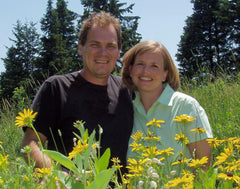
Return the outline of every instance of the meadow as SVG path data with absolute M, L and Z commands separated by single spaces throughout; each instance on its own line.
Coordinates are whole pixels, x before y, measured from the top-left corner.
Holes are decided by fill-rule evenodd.
M 16 117 L 19 111 L 21 112 L 25 108 L 30 108 L 30 100 L 23 97 L 24 89 L 20 89 L 15 93 L 15 97 L 10 101 L 2 99 L 2 105 L 0 115 L 1 120 L 0 121 L 0 188 L 54 188 L 53 185 L 38 185 L 42 178 L 34 176 L 38 174 L 33 168 L 34 164 L 25 162 L 21 154 L 21 142 L 23 135 L 22 128 L 16 127 L 15 122 Z M 205 110 L 207 114 L 215 137 L 219 140 L 227 140 L 234 137 L 236 138 L 240 138 L 240 74 L 238 78 L 222 77 L 214 81 L 203 80 L 201 83 L 192 81 L 183 83 L 180 91 L 189 95 L 197 99 L 198 101 Z M 240 175 L 233 175 L 232 174 L 231 178 L 237 177 L 234 179 L 225 179 L 226 184 L 222 184 L 219 188 L 227 188 L 230 186 L 233 188 L 240 188 L 240 185 L 237 184 Z M 217 161 L 216 157 L 218 157 L 222 152 L 226 152 L 226 146 L 220 146 L 217 148 L 213 148 L 213 162 Z M 235 155 L 238 161 L 237 172 L 240 172 L 239 147 Z M 206 186 L 195 184 L 194 188 L 211 188 L 210 186 L 204 185 Z M 216 186 L 220 181 L 216 178 L 214 178 L 214 184 L 210 184 Z M 94 188 L 94 185 L 86 187 L 86 183 L 81 187 L 84 188 Z M 119 188 L 123 188 L 126 186 L 119 186 Z M 178 188 L 184 188 L 183 184 L 182 186 Z M 73 188 L 72 184 L 69 188 Z M 98 160 L 99 163 L 102 160 Z M 170 184 L 168 187 L 171 188 Z

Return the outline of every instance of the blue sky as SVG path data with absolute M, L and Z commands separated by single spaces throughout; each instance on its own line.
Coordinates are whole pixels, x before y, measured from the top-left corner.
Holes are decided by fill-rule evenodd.
M 178 64 L 175 59 L 175 55 L 177 52 L 177 46 L 180 40 L 180 37 L 183 33 L 183 28 L 185 25 L 185 21 L 187 17 L 192 15 L 193 11 L 193 4 L 188 0 L 120 0 L 120 1 L 128 4 L 135 3 L 133 10 L 133 16 L 140 16 L 138 30 L 136 31 L 142 35 L 142 41 L 147 40 L 155 40 L 164 44 L 169 51 L 174 60 L 176 65 Z M 8 39 L 10 38 L 14 39 L 12 32 L 14 26 L 19 19 L 23 23 L 33 21 L 34 23 L 38 23 L 36 27 L 40 28 L 39 20 L 45 15 L 47 4 L 47 0 L 8 0 L 2 2 L 0 8 L 0 15 L 1 19 L 0 30 L 0 58 L 6 58 L 7 47 L 12 47 L 10 46 L 14 43 Z M 81 15 L 83 11 L 80 0 L 68 0 L 68 8 L 73 11 Z M 2 59 L 0 61 L 0 72 L 5 70 Z M 55 0 L 53 5 L 55 5 L 56 0 Z

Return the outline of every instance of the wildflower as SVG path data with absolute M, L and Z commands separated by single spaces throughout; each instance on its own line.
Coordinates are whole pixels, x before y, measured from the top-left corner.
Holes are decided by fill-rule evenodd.
M 188 164 L 189 167 L 195 167 L 196 168 L 201 166 L 207 163 L 208 161 L 208 157 L 204 156 L 203 158 L 199 160 L 200 159 L 191 159 L 193 160 L 189 163 Z
M 144 181 L 140 180 L 138 183 L 139 187 L 142 187 L 144 185 Z
M 149 135 L 143 138 L 145 139 L 143 140 L 148 141 L 161 141 L 161 137 L 157 137 L 153 135 Z
M 38 177 L 40 178 L 45 174 L 49 175 L 51 172 L 51 168 L 36 168 L 36 170 L 38 173 Z
M 152 162 L 155 163 L 159 165 L 163 165 L 162 161 L 161 163 L 162 157 L 161 160 L 156 158 L 155 157 L 154 159 L 153 157 Z M 164 159 L 164 158 L 163 157 L 163 159 Z
M 172 167 L 174 165 L 182 164 L 181 163 L 189 162 L 191 160 L 189 159 L 178 159 L 178 161 L 172 163 Z
M 182 184 L 182 186 L 189 185 L 191 186 L 194 178 L 193 176 L 185 175 L 182 177 L 178 177 L 172 180 L 168 181 L 168 182 L 165 186 L 165 188 L 178 187 L 180 187 Z
M 146 126 L 155 126 L 161 128 L 160 122 L 161 123 L 165 123 L 165 121 L 161 120 L 156 120 L 154 117 L 154 119 L 146 124 Z
M 0 186 L 2 186 L 3 185 L 3 181 L 0 177 Z
M 152 167 L 149 167 L 147 171 L 148 175 L 150 175 L 155 172 L 157 171 Z
M 139 175 L 140 173 L 144 171 L 144 168 L 141 166 L 144 165 L 146 163 L 146 159 L 137 161 L 137 160 L 129 158 L 128 160 L 129 164 L 130 165 L 125 167 L 128 168 L 130 173 L 134 173 Z M 128 176 L 130 176 L 129 174 Z
M 209 144 L 211 148 L 215 148 L 219 146 L 220 144 L 219 140 L 216 139 L 218 138 L 208 138 L 210 139 L 206 139 Z
M 231 171 L 236 171 L 240 170 L 240 158 L 238 161 L 234 160 L 231 162 L 227 162 L 225 167 L 222 167 L 221 165 L 222 170 Z
M 148 148 L 146 148 L 142 154 L 144 157 L 150 157 L 151 159 L 152 156 L 156 156 L 161 155 L 161 151 L 157 150 L 157 147 L 155 146 L 151 146 Z
M 22 149 L 21 150 L 22 153 L 30 153 L 32 149 L 31 150 L 31 146 L 28 145 L 26 146 Z
M 177 171 L 176 173 L 176 170 L 173 170 L 169 173 L 173 176 L 176 175 Z
M 136 143 L 138 142 L 134 142 L 128 146 L 134 147 L 132 149 L 132 151 L 138 151 L 142 149 L 143 149 L 143 145 L 141 144 Z
M 167 149 L 161 150 L 160 155 L 164 155 L 163 154 L 170 156 L 171 154 L 174 155 L 174 152 L 172 152 L 174 149 L 170 147 Z
M 137 141 L 141 139 L 143 135 L 143 133 L 139 131 L 138 131 L 133 135 L 131 135 L 131 138 L 135 140 L 133 141 Z
M 0 166 L 4 165 L 5 163 L 5 165 L 8 164 L 8 160 L 6 159 L 10 156 L 9 155 L 3 156 L 5 155 L 0 154 Z
M 89 144 L 87 144 L 87 140 L 86 140 L 82 143 L 79 139 L 78 142 L 77 146 L 73 147 L 73 148 L 72 152 L 70 152 L 68 157 L 69 159 L 73 159 L 73 158 L 76 154 L 80 153 L 85 149 L 87 148 Z
M 175 121 L 183 123 L 190 122 L 191 122 L 197 119 L 191 116 L 186 115 L 188 114 L 183 114 L 179 116 L 176 116 L 176 118 L 172 120 Z
M 18 127 L 29 126 L 27 127 L 32 127 L 32 123 L 34 120 L 34 119 L 37 114 L 37 112 L 33 113 L 32 109 L 31 112 L 28 108 L 27 111 L 25 108 L 23 113 L 21 112 L 19 112 L 19 116 L 16 117 L 15 125 Z
M 239 183 L 240 181 L 240 177 L 235 175 L 231 172 L 226 173 L 228 174 L 221 173 L 216 176 L 219 178 L 221 178 L 225 180 L 232 180 L 236 182 L 237 183 Z
M 229 148 L 224 148 L 224 152 L 223 152 L 219 154 L 221 155 L 216 157 L 217 161 L 214 163 L 213 167 L 215 167 L 215 166 L 223 163 L 232 155 L 233 151 L 233 146 L 230 142 L 229 144 Z
M 155 179 L 159 179 L 159 175 L 157 173 L 153 172 L 151 175 L 152 178 Z
M 23 177 L 24 181 L 28 181 L 29 179 L 27 175 L 24 175 L 24 179 Z
M 181 132 L 180 131 L 180 135 L 178 134 L 176 134 L 175 140 L 181 142 L 183 145 L 185 143 L 186 144 L 190 143 L 189 142 L 188 138 Z
M 197 133 L 195 134 L 200 134 L 206 132 L 207 130 L 203 128 L 199 127 L 195 129 L 191 129 L 191 131 Z
M 114 163 L 120 163 L 120 161 L 118 157 L 114 157 L 110 160 Z
M 151 188 L 152 188 L 156 189 L 157 187 L 157 183 L 155 181 L 151 181 L 150 184 Z

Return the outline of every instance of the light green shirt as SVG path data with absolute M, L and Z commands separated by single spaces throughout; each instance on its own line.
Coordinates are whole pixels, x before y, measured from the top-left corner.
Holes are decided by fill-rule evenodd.
M 161 95 L 155 103 L 150 108 L 146 114 L 146 112 L 140 100 L 140 96 L 138 92 L 136 93 L 136 97 L 133 102 L 134 106 L 134 124 L 132 134 L 136 134 L 137 130 L 143 132 L 145 137 L 148 129 L 153 132 L 153 127 L 146 126 L 146 124 L 154 119 L 159 120 L 165 121 L 165 123 L 160 123 L 161 127 L 156 129 L 157 136 L 161 136 L 161 141 L 164 145 L 159 142 L 157 144 L 158 149 L 165 149 L 170 147 L 174 149 L 175 155 L 171 158 L 174 162 L 176 158 L 182 150 L 181 143 L 175 140 L 176 134 L 180 134 L 180 130 L 187 137 L 190 143 L 198 141 L 204 139 L 209 138 L 213 138 L 213 134 L 206 114 L 204 110 L 197 101 L 193 98 L 183 93 L 174 91 L 171 87 L 167 84 Z M 186 114 L 197 119 L 192 122 L 189 122 L 184 124 L 172 120 L 181 115 Z M 196 133 L 189 130 L 194 129 L 200 127 L 206 129 L 207 131 L 201 134 L 194 134 Z M 133 158 L 136 156 L 135 152 L 132 152 L 132 147 L 129 146 L 128 151 L 127 158 Z M 186 149 L 185 157 L 190 158 L 192 157 L 188 149 Z M 130 138 L 129 144 L 133 143 L 133 139 Z

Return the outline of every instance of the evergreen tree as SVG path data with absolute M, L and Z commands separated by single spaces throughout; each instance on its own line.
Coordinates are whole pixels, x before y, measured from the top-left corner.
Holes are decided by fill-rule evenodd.
M 48 4 L 47 8 L 46 13 L 41 21 L 41 28 L 44 34 L 42 38 L 43 47 L 41 53 L 41 58 L 38 64 L 38 70 L 35 75 L 41 82 L 47 77 L 56 74 L 60 74 L 69 72 L 74 70 L 79 69 L 79 65 L 80 61 L 79 57 L 77 54 L 77 33 L 75 28 L 75 23 L 77 16 L 77 14 L 71 11 L 67 7 L 67 3 L 63 0 L 57 0 L 56 7 L 57 8 L 53 8 L 53 4 L 52 0 L 48 0 Z
M 91 12 L 97 12 L 104 11 L 109 12 L 114 16 L 119 19 L 121 24 L 122 30 L 122 43 L 121 56 L 128 50 L 133 46 L 138 43 L 141 39 L 141 34 L 137 33 L 138 23 L 139 16 L 124 16 L 124 14 L 127 14 L 132 13 L 132 9 L 134 5 L 135 4 L 130 4 L 129 6 L 125 7 L 128 3 L 120 3 L 119 0 L 81 0 L 81 2 L 84 8 L 84 12 L 82 16 L 80 21 L 82 22 L 84 19 L 88 17 Z M 120 72 L 121 64 L 122 63 L 118 62 L 115 70 L 118 74 Z
M 24 85 L 31 76 L 32 73 L 35 69 L 35 63 L 38 58 L 39 44 L 40 44 L 39 39 L 39 35 L 35 27 L 35 24 L 31 22 L 23 24 L 18 20 L 13 30 L 15 38 L 10 40 L 13 41 L 14 45 L 8 49 L 7 54 L 7 58 L 3 59 L 6 71 L 1 74 L 0 84 L 2 89 L 1 93 L 1 97 L 7 98 L 11 97 L 15 88 L 21 85 Z
M 231 42 L 229 39 L 230 28 L 226 20 L 226 16 L 220 9 L 222 3 L 218 0 L 206 1 L 208 0 L 193 0 L 194 6 L 194 12 L 192 16 L 187 18 L 186 22 L 186 26 L 184 28 L 184 33 L 181 37 L 181 40 L 178 46 L 177 60 L 180 62 L 179 67 L 180 73 L 188 78 L 192 78 L 195 76 L 199 77 L 199 74 L 205 74 L 210 73 L 217 77 L 220 73 L 227 70 L 231 70 L 232 63 L 231 59 L 232 55 L 231 53 L 232 47 Z

